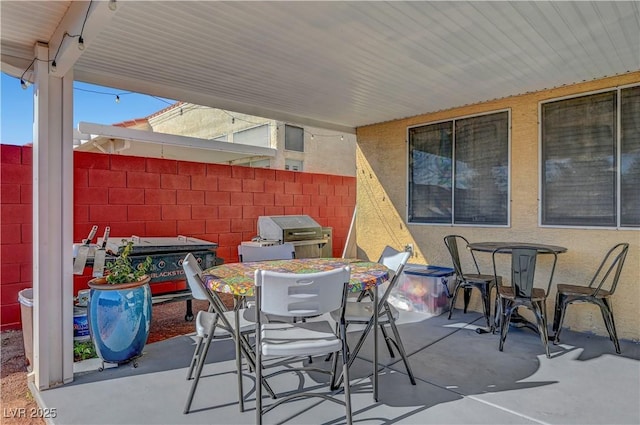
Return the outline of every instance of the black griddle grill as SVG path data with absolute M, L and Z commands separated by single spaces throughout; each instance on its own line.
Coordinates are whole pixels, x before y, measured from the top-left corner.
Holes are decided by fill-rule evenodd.
M 168 292 L 156 289 L 154 294 L 154 285 L 163 282 L 185 279 L 182 261 L 188 253 L 192 253 L 203 270 L 223 263 L 223 259 L 216 256 L 218 244 L 208 241 L 184 236 L 172 237 L 117 237 L 113 236 L 108 239 L 107 248 L 107 255 L 105 264 L 114 261 L 116 255 L 121 252 L 125 245 L 130 241 L 134 243 L 132 252 L 130 256 L 134 267 L 145 261 L 147 256 L 152 257 L 152 265 L 148 274 L 151 278 L 150 285 L 153 305 L 178 301 L 186 301 L 186 309 L 185 320 L 189 321 L 193 320 L 192 297 L 190 288 Z M 103 241 L 99 240 L 98 245 Z

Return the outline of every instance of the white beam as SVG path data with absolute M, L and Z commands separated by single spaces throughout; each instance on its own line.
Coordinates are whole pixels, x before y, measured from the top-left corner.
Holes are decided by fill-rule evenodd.
M 116 12 L 109 9 L 107 1 L 72 1 L 65 15 L 49 40 L 49 60 L 56 60 L 56 70 L 51 72 L 55 75 L 62 77 L 72 68 L 82 53 L 78 46 L 79 36 L 83 38 L 85 49 L 89 49 L 92 42 L 101 31 L 106 28 L 109 22 Z
M 35 64 L 33 162 L 33 288 L 34 292 L 33 329 L 34 358 L 33 377 L 36 388 L 41 391 L 73 380 L 73 351 L 72 250 L 68 247 L 72 246 L 73 188 L 72 113 L 73 75 L 71 70 L 64 78 L 51 77 L 48 71 L 48 63 L 44 60 L 37 60 Z M 39 43 L 35 50 L 36 57 L 45 59 L 48 55 L 47 46 Z
M 263 156 L 276 157 L 277 149 L 257 146 L 217 141 L 155 132 L 92 123 L 80 122 L 77 129 L 82 133 L 102 136 L 110 138 L 177 146 L 204 149 L 225 152 Z
M 24 81 L 33 82 L 33 68 L 31 67 L 33 60 L 31 59 L 26 59 L 7 55 L 2 53 L 1 58 L 2 62 L 1 66 L 2 72 L 20 79 L 22 77 Z

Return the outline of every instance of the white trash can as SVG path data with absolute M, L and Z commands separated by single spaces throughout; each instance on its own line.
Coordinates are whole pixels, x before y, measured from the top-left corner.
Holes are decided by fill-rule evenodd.
M 22 289 L 18 294 L 18 299 L 21 306 L 21 316 L 23 339 L 25 354 L 27 361 L 27 368 L 30 373 L 32 369 L 33 355 L 33 292 L 32 288 Z

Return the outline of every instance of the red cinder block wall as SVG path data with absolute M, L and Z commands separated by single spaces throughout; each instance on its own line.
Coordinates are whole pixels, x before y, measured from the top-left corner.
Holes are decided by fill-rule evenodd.
M 227 262 L 237 262 L 237 245 L 256 236 L 258 215 L 309 215 L 323 227 L 333 227 L 333 255 L 341 256 L 356 202 L 356 177 L 351 177 L 148 158 L 74 152 L 74 241 L 78 242 L 86 237 L 92 225 L 98 225 L 100 237 L 108 224 L 111 228 L 111 237 L 186 235 L 218 243 L 217 255 Z M 17 293 L 20 289 L 31 286 L 31 148 L 2 145 L 2 279 L 2 329 L 19 328 L 20 315 Z M 187 288 L 184 281 L 154 284 L 154 292 Z M 74 276 L 74 293 L 86 286 L 87 276 Z
M 32 286 L 32 149 L 19 146 L 0 145 L 0 286 L 0 320 L 1 330 L 20 328 L 20 305 L 18 301 L 18 294 L 21 290 Z

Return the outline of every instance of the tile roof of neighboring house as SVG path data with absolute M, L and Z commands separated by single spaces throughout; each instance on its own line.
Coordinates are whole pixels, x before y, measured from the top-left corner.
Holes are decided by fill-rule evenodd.
M 185 103 L 181 101 L 179 101 L 167 107 L 155 112 L 152 114 L 146 117 L 129 120 L 118 123 L 113 124 L 113 126 L 124 127 L 130 127 L 135 126 L 141 124 L 148 123 L 149 119 L 164 113 L 177 107 Z

